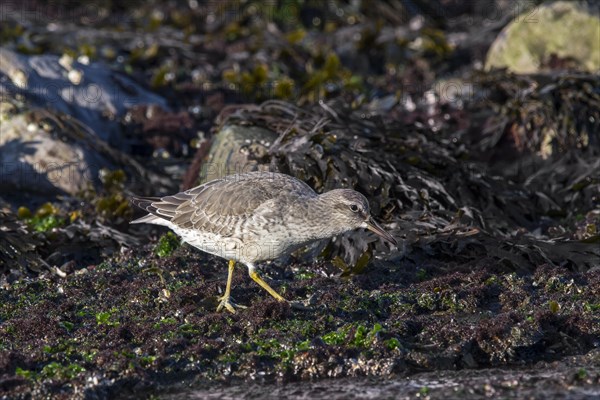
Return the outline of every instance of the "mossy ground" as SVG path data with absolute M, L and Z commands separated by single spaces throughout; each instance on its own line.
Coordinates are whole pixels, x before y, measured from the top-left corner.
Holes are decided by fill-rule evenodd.
M 550 362 L 591 351 L 599 346 L 600 324 L 598 296 L 600 272 L 579 273 L 541 266 L 532 274 L 501 273 L 495 267 L 420 275 L 417 267 L 400 262 L 372 263 L 363 274 L 348 278 L 320 274 L 325 261 L 302 267 L 315 275 L 294 275 L 295 263 L 285 266 L 267 265 L 261 270 L 289 300 L 302 300 L 314 295 L 312 310 L 299 310 L 276 301 L 249 279 L 243 267 L 235 270 L 233 296 L 237 303 L 249 306 L 235 314 L 215 312 L 217 298 L 225 285 L 226 261 L 206 256 L 185 244 L 168 257 L 155 256 L 153 243 L 140 250 L 130 250 L 112 260 L 63 278 L 55 276 L 16 284 L 0 294 L 0 352 L 1 388 L 15 397 L 46 395 L 67 398 L 79 392 L 103 396 L 126 393 L 134 387 L 154 390 L 176 382 L 203 379 L 219 382 L 234 380 L 292 381 L 306 379 L 370 375 L 406 374 L 420 371 L 449 370 L 530 365 L 541 361 Z

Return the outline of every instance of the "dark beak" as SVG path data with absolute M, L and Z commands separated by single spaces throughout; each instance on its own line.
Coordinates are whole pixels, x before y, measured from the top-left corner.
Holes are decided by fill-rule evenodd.
M 372 217 L 371 217 L 366 221 L 367 225 L 367 229 L 368 229 L 387 241 L 396 246 L 398 245 L 397 241 L 378 224 L 374 221 Z

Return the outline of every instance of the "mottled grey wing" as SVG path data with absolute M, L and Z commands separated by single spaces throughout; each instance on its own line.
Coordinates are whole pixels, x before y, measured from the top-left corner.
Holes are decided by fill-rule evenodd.
M 251 173 L 231 176 L 211 182 L 172 196 L 163 197 L 160 202 L 153 202 L 157 215 L 169 217 L 171 222 L 180 227 L 217 233 L 223 236 L 231 236 L 239 225 L 252 216 L 255 210 L 267 201 L 280 197 L 299 196 L 317 196 L 309 186 L 302 182 L 286 175 L 269 173 Z

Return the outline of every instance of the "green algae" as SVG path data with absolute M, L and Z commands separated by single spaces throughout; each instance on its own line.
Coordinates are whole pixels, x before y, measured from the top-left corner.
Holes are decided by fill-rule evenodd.
M 295 279 L 303 280 L 307 280 L 315 278 L 317 275 L 313 272 L 308 270 L 304 270 L 304 269 L 297 272 L 294 276 Z
M 550 301 L 548 304 L 548 306 L 551 312 L 555 314 L 559 312 L 560 310 L 560 304 L 556 301 Z
M 61 218 L 54 215 L 49 215 L 45 217 L 33 217 L 29 222 L 34 230 L 38 232 L 46 232 L 58 227 L 65 225 L 65 219 Z
M 102 221 L 118 224 L 130 219 L 134 213 L 127 196 L 124 192 L 127 176 L 123 170 L 119 169 L 115 170 L 101 169 L 99 174 L 102 185 L 98 190 L 90 185 L 78 195 L 79 197 L 87 202 L 93 207 L 95 216 Z M 81 215 L 84 213 L 78 209 L 73 216 Z
M 34 381 L 40 381 L 48 379 L 57 379 L 64 380 L 62 379 L 71 380 L 83 374 L 86 370 L 82 365 L 72 363 L 68 364 L 64 364 L 54 361 L 43 366 L 42 369 L 38 372 L 17 367 L 15 371 L 15 375 Z
M 24 206 L 20 206 L 17 211 L 17 214 L 18 218 L 23 219 L 29 219 L 33 217 L 32 213 L 31 212 L 28 208 Z
M 23 206 L 19 207 L 17 213 L 18 217 L 24 220 L 30 227 L 32 229 L 37 232 L 47 232 L 51 230 L 65 225 L 66 219 L 60 215 L 61 211 L 51 203 L 48 202 L 41 205 L 33 214 L 28 208 Z
M 111 327 L 115 327 L 121 325 L 116 314 L 118 310 L 115 308 L 110 309 L 112 310 L 104 311 L 96 313 L 95 317 L 97 325 L 105 325 Z
M 311 348 L 310 340 L 306 340 L 291 344 L 287 344 L 277 339 L 267 339 L 263 340 L 254 340 L 242 346 L 242 352 L 249 353 L 251 352 L 256 355 L 270 358 L 278 361 L 284 364 L 288 364 L 292 362 L 295 356 L 299 353 L 307 351 Z M 233 359 L 231 354 L 224 357 L 230 361 L 237 361 L 240 359 Z
M 396 338 L 392 338 L 384 340 L 384 343 L 387 348 L 392 351 L 401 348 L 401 342 Z
M 162 236 L 159 240 L 157 244 L 154 249 L 154 254 L 162 258 L 171 256 L 176 249 L 180 246 L 181 242 L 179 238 L 172 232 L 168 232 Z
M 71 379 L 86 371 L 85 368 L 77 364 L 68 364 L 64 365 L 60 363 L 56 362 L 51 362 L 43 367 L 39 375 L 43 379 L 48 378 Z
M 177 319 L 172 317 L 161 317 L 160 321 L 159 321 L 154 324 L 154 328 L 157 329 L 164 325 L 174 325 L 178 323 Z
M 171 68 L 167 65 L 163 65 L 160 69 L 156 70 L 151 80 L 151 86 L 155 89 L 168 85 L 169 81 L 167 78 L 171 72 Z
M 318 54 L 315 58 L 315 64 L 321 63 L 321 66 L 315 68 L 314 72 L 308 73 L 305 81 L 302 86 L 302 92 L 308 101 L 315 101 L 320 98 L 327 98 L 330 85 L 327 84 L 338 85 L 347 90 L 364 91 L 362 77 L 357 75 L 353 75 L 351 71 L 342 66 L 339 56 L 335 52 L 331 52 L 324 54 Z
M 578 380 L 585 380 L 591 374 L 584 368 L 579 368 L 576 373 L 574 377 Z
M 267 86 L 269 75 L 269 69 L 267 65 L 263 64 L 258 64 L 250 71 L 243 71 L 239 74 L 232 70 L 227 70 L 223 72 L 222 77 L 224 81 L 234 85 L 240 89 L 246 96 L 252 94 L 258 98 L 261 96 L 261 90 L 264 91 Z
M 123 192 L 127 178 L 123 170 L 117 170 L 113 171 L 105 170 L 101 170 L 100 175 L 105 194 L 98 197 L 93 202 L 99 215 L 109 220 L 113 220 L 117 218 L 130 218 L 132 214 L 132 209 L 127 197 Z
M 294 81 L 290 78 L 286 76 L 283 76 L 274 82 L 274 88 L 273 93 L 276 98 L 286 100 L 292 99 L 295 94 L 295 88 L 296 86 Z
M 327 333 L 321 336 L 322 340 L 327 344 L 337 346 L 346 344 L 358 348 L 369 348 L 377 340 L 378 336 L 383 330 L 382 324 L 376 323 L 370 329 L 364 325 L 360 324 L 347 324 L 335 331 Z

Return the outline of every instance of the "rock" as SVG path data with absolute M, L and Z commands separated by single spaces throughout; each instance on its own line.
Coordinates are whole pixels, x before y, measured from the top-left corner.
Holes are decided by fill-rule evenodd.
M 76 195 L 91 185 L 99 187 L 99 171 L 104 168 L 111 170 L 123 169 L 133 190 L 143 193 L 146 187 L 174 189 L 172 181 L 167 177 L 159 175 L 147 169 L 130 156 L 109 146 L 77 121 L 67 116 L 47 110 L 35 109 L 28 112 L 15 113 L 11 111 L 0 114 L 0 192 L 10 196 L 12 200 L 18 199 L 17 204 L 21 204 L 29 195 L 48 201 L 58 195 Z M 0 103 L 0 110 L 5 110 L 4 103 Z
M 576 69 L 596 72 L 600 70 L 600 46 L 598 42 L 600 35 L 600 18 L 591 12 L 582 2 L 559 1 L 535 7 L 522 13 L 506 26 L 489 49 L 485 66 L 487 70 L 495 68 L 506 68 L 517 73 L 534 73 L 544 69 Z
M 7 99 L 24 96 L 29 105 L 62 112 L 80 121 L 92 130 L 100 138 L 113 145 L 120 144 L 119 127 L 115 120 L 130 107 L 137 104 L 156 104 L 168 109 L 166 102 L 163 98 L 144 89 L 127 76 L 117 73 L 101 63 L 92 62 L 83 64 L 66 56 L 61 57 L 54 55 L 25 55 L 14 52 L 6 48 L 0 48 L 0 97 Z
M 268 150 L 270 146 L 278 137 L 277 133 L 263 128 L 253 126 L 225 125 L 218 133 L 215 138 L 210 150 L 207 161 L 202 167 L 199 174 L 199 178 L 200 182 L 205 182 L 231 174 L 255 171 L 269 171 L 270 159 L 268 154 Z
M 27 114 L 19 114 L 4 120 L 0 126 L 0 187 L 4 191 L 25 192 L 50 195 L 63 194 L 69 194 L 73 195 L 83 189 L 98 176 L 98 170 L 103 167 L 111 167 L 110 163 L 83 141 L 75 142 L 66 141 L 59 137 L 48 132 L 38 123 L 31 121 Z
M 153 104 L 163 109 L 168 109 L 165 99 L 144 89 L 127 76 L 117 73 L 101 63 L 82 64 L 67 56 L 43 55 L 23 55 L 0 47 L 0 162 L 0 189 L 16 197 L 26 193 L 48 198 L 62 194 L 75 195 L 92 183 L 98 184 L 98 171 L 103 168 L 125 170 L 129 178 L 139 186 L 149 181 L 160 182 L 162 186 L 165 180 L 148 171 L 133 159 L 120 151 L 124 146 L 125 142 L 120 133 L 119 117 L 136 104 Z

